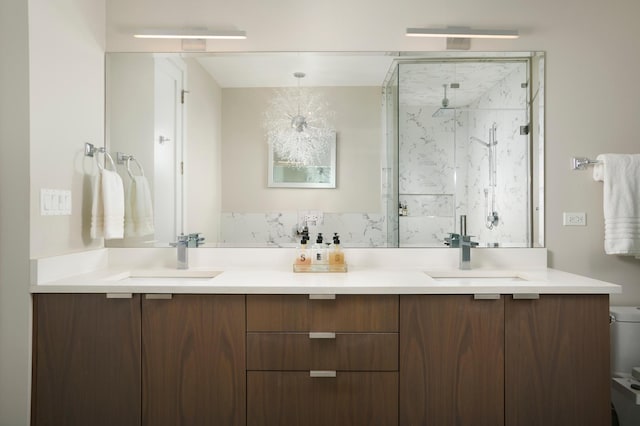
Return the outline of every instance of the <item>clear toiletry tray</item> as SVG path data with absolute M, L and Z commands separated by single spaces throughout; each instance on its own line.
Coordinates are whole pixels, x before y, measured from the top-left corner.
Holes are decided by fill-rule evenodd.
M 343 264 L 337 264 L 331 265 L 327 264 L 315 265 L 303 265 L 293 264 L 293 272 L 300 273 L 332 273 L 336 272 L 343 273 L 347 272 L 347 263 Z

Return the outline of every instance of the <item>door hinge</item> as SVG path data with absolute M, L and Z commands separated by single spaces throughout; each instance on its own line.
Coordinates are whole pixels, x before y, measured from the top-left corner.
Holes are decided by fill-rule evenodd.
M 185 94 L 190 92 L 188 91 L 183 89 L 181 92 L 181 104 L 184 104 L 185 102 Z
M 184 163 L 182 160 L 180 163 L 180 174 L 183 175 L 184 175 Z

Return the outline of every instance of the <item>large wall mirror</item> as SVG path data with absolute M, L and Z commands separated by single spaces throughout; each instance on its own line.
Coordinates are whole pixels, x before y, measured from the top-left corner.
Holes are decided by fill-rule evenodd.
M 106 59 L 106 149 L 132 156 L 143 166 L 153 199 L 154 233 L 107 241 L 107 246 L 167 246 L 180 233 L 202 232 L 209 247 L 293 247 L 299 240 L 299 232 L 306 224 L 312 233 L 340 234 L 344 247 L 442 247 L 447 233 L 458 232 L 459 217 L 466 214 L 468 232 L 484 247 L 544 247 L 544 54 L 540 52 L 412 52 L 284 52 L 280 53 L 108 53 Z M 283 179 L 303 180 L 326 181 L 325 167 L 302 167 L 275 154 L 266 134 L 276 125 L 268 111 L 279 91 L 288 88 L 309 90 L 323 99 L 322 107 L 314 111 L 315 116 L 330 112 L 331 122 L 324 125 L 334 136 L 333 156 L 329 156 L 333 179 L 329 185 L 284 185 L 274 184 L 274 163 L 290 169 L 275 171 Z M 297 106 L 281 105 L 288 120 L 295 127 L 300 114 Z M 129 176 L 123 164 L 120 169 L 127 188 Z M 304 79 L 293 77 L 303 71 Z

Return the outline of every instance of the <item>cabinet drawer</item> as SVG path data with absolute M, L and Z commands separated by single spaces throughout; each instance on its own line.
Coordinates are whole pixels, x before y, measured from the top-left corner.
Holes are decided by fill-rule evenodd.
M 309 333 L 247 333 L 247 370 L 327 370 L 352 371 L 396 371 L 398 367 L 398 333 L 336 333 L 334 338 L 311 338 Z
M 309 372 L 259 372 L 249 371 L 247 375 L 248 398 L 247 403 L 247 424 L 251 426 L 265 425 L 312 426 L 341 425 L 376 425 L 385 426 L 397 425 L 398 417 L 398 372 L 338 372 L 335 377 L 310 377 Z
M 248 295 L 247 300 L 247 331 L 303 331 L 362 332 L 398 332 L 398 295 L 337 295 L 334 299 L 324 300 L 311 300 L 308 295 Z

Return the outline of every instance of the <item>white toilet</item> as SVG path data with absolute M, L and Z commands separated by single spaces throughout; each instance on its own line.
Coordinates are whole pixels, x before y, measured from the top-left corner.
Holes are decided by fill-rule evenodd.
M 640 385 L 640 370 L 638 369 L 632 374 L 634 367 L 640 367 L 640 307 L 625 307 L 611 306 L 610 310 L 611 318 L 611 348 L 612 400 L 620 426 L 640 426 L 640 390 L 631 389 L 632 384 Z

